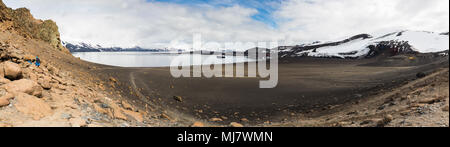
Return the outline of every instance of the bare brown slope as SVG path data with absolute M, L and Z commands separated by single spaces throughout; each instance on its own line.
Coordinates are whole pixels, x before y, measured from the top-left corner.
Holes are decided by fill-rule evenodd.
M 23 8 L 15 10 L 6 7 L 0 0 L 0 127 L 19 126 L 60 126 L 65 127 L 70 126 L 74 127 L 85 126 L 93 127 L 98 126 L 154 126 L 159 124 L 159 122 L 149 122 L 146 113 L 128 104 L 128 102 L 119 100 L 120 96 L 115 95 L 111 96 L 108 92 L 104 90 L 104 86 L 98 77 L 101 76 L 90 70 L 105 66 L 88 63 L 72 56 L 60 43 L 58 28 L 54 22 L 49 20 L 45 21 L 34 19 L 27 9 Z M 27 61 L 33 61 L 38 55 L 42 62 L 40 67 L 31 64 Z

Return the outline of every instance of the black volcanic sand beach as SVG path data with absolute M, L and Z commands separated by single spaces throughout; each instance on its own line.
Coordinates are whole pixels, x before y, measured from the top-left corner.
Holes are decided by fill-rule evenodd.
M 302 115 L 323 115 L 330 112 L 326 110 L 336 105 L 350 104 L 368 96 L 380 93 L 415 79 L 418 72 L 430 73 L 441 67 L 448 67 L 448 57 L 417 57 L 413 60 L 401 58 L 371 59 L 354 60 L 305 58 L 292 60 L 280 61 L 279 68 L 279 82 L 277 87 L 272 89 L 259 89 L 259 78 L 172 78 L 169 68 L 131 68 L 109 67 L 98 69 L 100 74 L 105 74 L 105 79 L 111 76 L 118 79 L 121 84 L 116 89 L 129 99 L 137 101 L 141 100 L 151 106 L 174 112 L 179 117 L 191 116 L 198 119 L 225 118 L 221 123 L 238 122 L 243 118 L 250 120 L 250 124 L 262 123 L 266 121 L 277 122 L 287 119 L 291 116 Z M 177 101 L 174 96 L 182 97 L 182 102 Z M 246 64 L 238 64 L 235 66 L 246 66 Z M 387 64 L 391 62 L 396 64 Z

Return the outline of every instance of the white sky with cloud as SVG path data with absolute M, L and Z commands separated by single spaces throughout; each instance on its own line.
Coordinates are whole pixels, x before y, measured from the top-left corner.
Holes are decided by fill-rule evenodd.
M 172 3 L 150 2 L 143 0 L 3 0 L 7 5 L 14 8 L 23 7 L 29 8 L 34 16 L 41 19 L 52 19 L 58 23 L 63 41 L 74 42 L 82 42 L 107 46 L 115 46 L 128 47 L 139 46 L 147 48 L 162 48 L 166 47 L 181 48 L 190 48 L 187 44 L 191 44 L 193 33 L 201 33 L 203 41 L 229 42 L 283 41 L 287 44 L 298 44 L 311 41 L 335 39 L 358 34 L 394 30 L 420 30 L 440 32 L 447 32 L 449 28 L 449 0 L 285 0 L 272 15 L 279 27 L 274 28 L 264 23 L 250 18 L 259 12 L 255 9 L 237 5 L 230 7 L 217 7 L 210 5 L 185 5 Z

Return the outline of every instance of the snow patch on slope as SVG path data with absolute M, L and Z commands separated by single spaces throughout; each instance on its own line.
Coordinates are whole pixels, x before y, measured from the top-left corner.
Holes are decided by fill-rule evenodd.
M 369 53 L 370 49 L 366 47 L 370 45 L 370 41 L 366 39 L 358 39 L 336 46 L 332 46 L 324 47 L 316 49 L 300 52 L 299 55 L 306 54 L 309 56 L 316 57 L 337 57 L 342 58 L 351 57 L 353 58 L 365 55 Z
M 378 37 L 363 39 L 352 40 L 352 41 L 334 46 L 328 46 L 309 50 L 297 53 L 297 55 L 303 56 L 320 57 L 327 57 L 350 58 L 355 58 L 367 55 L 370 51 L 369 46 L 372 45 L 376 45 L 381 42 L 385 41 L 389 41 L 406 42 L 412 46 L 411 50 L 421 53 L 435 53 L 444 51 L 449 50 L 449 36 L 430 32 L 406 31 L 392 33 Z
M 449 50 L 449 36 L 447 35 L 441 35 L 437 33 L 427 32 L 426 32 L 404 31 L 401 36 L 390 36 L 383 40 L 388 40 L 407 41 L 413 47 L 412 49 L 420 53 L 431 53 L 440 52 L 444 51 Z

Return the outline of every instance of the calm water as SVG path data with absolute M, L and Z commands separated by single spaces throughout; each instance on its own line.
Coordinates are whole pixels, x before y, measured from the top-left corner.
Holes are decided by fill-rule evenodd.
M 191 64 L 192 59 L 201 59 L 203 65 L 212 63 L 215 64 L 223 64 L 249 62 L 257 61 L 256 60 L 241 56 L 236 57 L 228 56 L 224 59 L 216 57 L 219 55 L 202 55 L 194 54 L 196 55 L 182 54 L 181 55 L 177 54 L 155 53 L 149 52 L 85 52 L 87 53 L 82 52 L 80 53 L 73 53 L 74 57 L 79 57 L 83 60 L 96 63 L 107 65 L 123 67 L 169 67 L 174 60 L 180 61 L 183 65 L 201 65 L 199 64 Z

